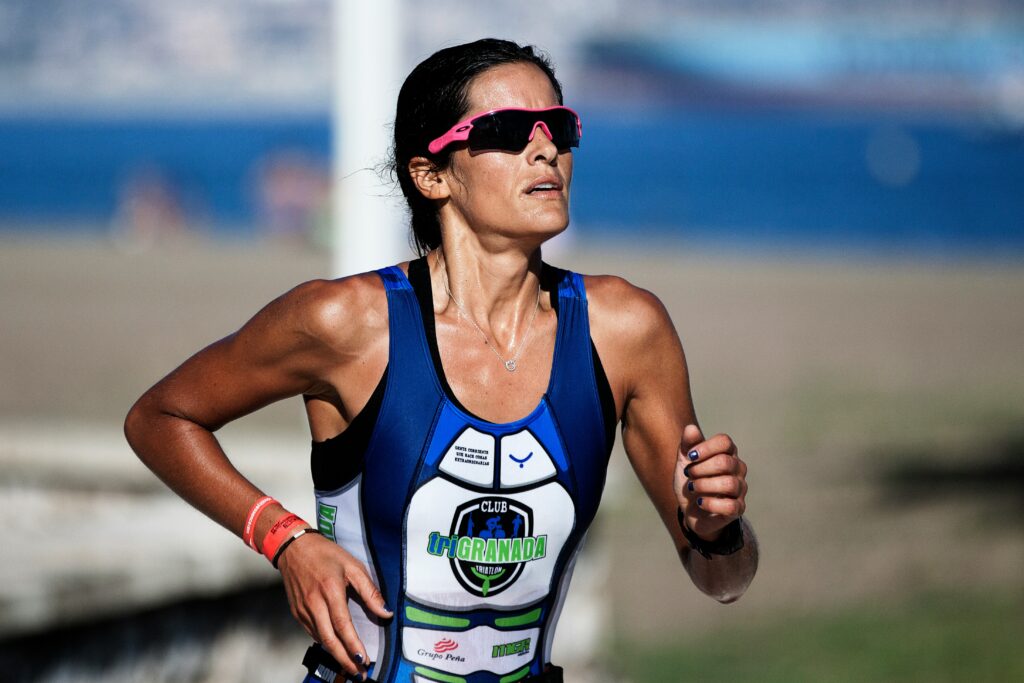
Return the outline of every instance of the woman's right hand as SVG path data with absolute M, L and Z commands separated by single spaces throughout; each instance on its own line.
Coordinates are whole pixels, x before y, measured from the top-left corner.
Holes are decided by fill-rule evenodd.
M 384 620 L 389 619 L 394 615 L 387 609 L 382 595 L 362 563 L 335 543 L 317 534 L 305 534 L 287 547 L 278 560 L 292 614 L 312 638 L 319 643 L 338 661 L 348 674 L 358 679 L 363 678 L 370 663 L 368 655 L 354 627 L 348 607 L 349 589 L 369 612 Z

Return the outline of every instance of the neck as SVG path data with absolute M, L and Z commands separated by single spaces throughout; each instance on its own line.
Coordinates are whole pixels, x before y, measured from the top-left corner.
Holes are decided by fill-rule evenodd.
M 458 314 L 459 310 L 503 351 L 515 348 L 527 333 L 527 325 L 536 313 L 540 288 L 541 250 L 537 247 L 529 251 L 511 246 L 502 249 L 486 248 L 470 233 L 461 237 L 450 234 L 444 235 L 441 246 L 428 258 L 434 285 L 435 311 L 442 314 L 451 313 Z M 454 300 L 450 302 L 448 290 Z

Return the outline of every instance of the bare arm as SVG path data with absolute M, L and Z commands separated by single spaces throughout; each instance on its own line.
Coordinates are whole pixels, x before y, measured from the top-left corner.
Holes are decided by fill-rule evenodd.
M 142 461 L 176 493 L 229 530 L 239 534 L 249 507 L 260 492 L 231 465 L 212 433 L 225 424 L 280 399 L 317 390 L 316 385 L 335 362 L 333 351 L 318 334 L 316 317 L 328 317 L 323 300 L 328 283 L 312 282 L 299 286 L 266 306 L 238 331 L 201 350 L 147 391 L 133 406 L 125 421 L 125 436 Z
M 315 281 L 301 285 L 268 304 L 239 330 L 201 350 L 147 391 L 132 407 L 125 421 L 125 433 L 131 447 L 151 470 L 183 499 L 239 536 L 250 508 L 263 494 L 232 465 L 212 433 L 225 424 L 280 399 L 301 394 L 316 396 L 331 392 L 329 376 L 357 376 L 361 350 L 375 342 L 374 325 L 364 319 L 373 312 L 374 277 L 335 282 Z M 348 654 L 364 652 L 349 619 L 345 597 L 346 586 L 352 586 L 381 618 L 388 616 L 380 596 L 364 568 L 340 548 L 325 539 L 308 534 L 289 546 L 279 562 L 295 617 L 351 672 L 357 671 Z M 285 511 L 278 504 L 262 512 L 254 538 L 261 539 Z
M 758 557 L 757 541 L 747 520 L 743 520 L 744 548 L 730 555 L 712 555 L 710 560 L 692 549 L 679 525 L 680 508 L 688 528 L 705 541 L 715 541 L 726 526 L 745 512 L 746 468 L 732 440 L 724 433 L 705 440 L 697 424 L 683 348 L 666 310 L 657 297 L 618 278 L 599 278 L 590 315 L 596 336 L 603 330 L 619 332 L 603 334 L 609 362 L 618 369 L 615 391 L 623 399 L 622 422 L 623 443 L 632 466 L 671 535 L 685 569 L 698 589 L 723 603 L 735 601 L 743 594 L 756 572 Z M 687 455 L 696 450 L 697 457 L 693 460 Z

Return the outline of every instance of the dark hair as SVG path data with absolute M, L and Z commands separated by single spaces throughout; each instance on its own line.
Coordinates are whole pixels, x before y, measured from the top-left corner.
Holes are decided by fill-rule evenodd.
M 438 170 L 448 168 L 453 148 L 449 147 L 437 154 L 431 154 L 427 149 L 430 141 L 441 135 L 465 116 L 469 109 L 468 90 L 473 78 L 489 69 L 503 64 L 532 63 L 548 75 L 560 105 L 562 101 L 562 91 L 548 56 L 531 46 L 522 46 L 510 41 L 488 38 L 439 50 L 415 67 L 405 80 L 398 96 L 394 126 L 394 140 L 390 163 L 391 170 L 397 179 L 410 209 L 412 240 L 421 255 L 441 244 L 440 225 L 435 204 L 420 193 L 409 174 L 408 165 L 413 157 L 422 156 L 431 161 Z

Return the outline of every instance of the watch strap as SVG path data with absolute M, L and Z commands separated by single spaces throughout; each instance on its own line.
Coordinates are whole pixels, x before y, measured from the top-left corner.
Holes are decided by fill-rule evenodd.
M 711 560 L 713 555 L 731 555 L 744 547 L 743 533 L 741 523 L 741 518 L 738 518 L 724 527 L 719 537 L 713 541 L 708 541 L 700 537 L 687 526 L 682 509 L 678 507 L 677 516 L 679 525 L 689 545 L 706 559 Z

